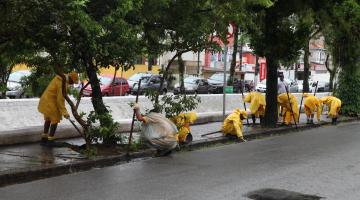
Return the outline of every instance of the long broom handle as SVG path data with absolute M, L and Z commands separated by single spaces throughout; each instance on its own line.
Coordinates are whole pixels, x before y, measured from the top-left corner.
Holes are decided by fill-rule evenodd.
M 68 120 L 70 121 L 70 122 L 74 127 L 80 135 L 82 138 L 83 136 L 83 134 L 77 126 L 73 120 L 69 118 Z
M 299 110 L 298 122 L 299 120 L 300 122 L 300 117 L 301 109 L 303 101 L 304 95 L 304 91 L 303 91 L 300 105 Z
M 315 87 L 314 96 L 315 96 L 317 91 L 318 85 L 318 80 Z
M 241 90 L 240 89 L 243 99 L 243 103 L 245 112 L 247 113 L 246 110 L 247 112 L 246 105 L 244 99 L 245 98 L 244 95 L 242 87 Z M 247 116 L 246 121 L 247 119 L 247 123 L 249 126 L 249 121 Z
M 285 86 L 286 91 L 288 99 L 290 105 L 290 109 L 292 114 L 296 129 L 297 129 L 297 124 L 294 114 L 292 107 L 292 106 L 289 95 L 288 88 Z
M 130 134 L 128 142 L 127 155 L 129 154 L 131 144 L 132 140 L 132 137 L 134 125 L 136 112 L 135 109 L 133 113 L 131 128 L 130 130 Z M 139 93 L 140 93 L 141 79 L 140 79 L 138 84 L 137 95 L 136 93 L 136 98 L 135 102 L 138 103 Z

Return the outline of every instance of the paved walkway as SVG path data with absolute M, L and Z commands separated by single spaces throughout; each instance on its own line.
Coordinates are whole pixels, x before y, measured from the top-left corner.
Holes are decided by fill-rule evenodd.
M 68 163 L 77 162 L 88 159 L 77 152 L 65 147 L 63 148 L 52 148 L 40 146 L 39 143 L 34 143 L 32 144 L 16 145 L 10 146 L 0 147 L 0 160 L 3 162 L 0 162 L 0 175 L 10 173 L 15 171 L 27 169 L 28 170 L 41 167 L 48 168 Z M 216 122 L 212 123 L 191 126 L 194 141 L 198 141 L 204 139 L 218 137 L 222 136 L 221 132 L 205 136 L 200 136 L 207 133 L 212 133 L 220 130 L 222 122 Z M 256 132 L 256 133 L 267 130 L 257 125 L 256 127 L 248 126 L 244 126 L 244 135 L 249 135 Z M 79 145 L 83 144 L 83 139 L 67 139 L 66 142 Z M 300 124 L 305 124 L 306 120 L 304 115 L 301 116 Z M 329 119 L 326 119 L 323 115 L 324 121 L 329 121 Z M 243 121 L 246 123 L 246 120 Z

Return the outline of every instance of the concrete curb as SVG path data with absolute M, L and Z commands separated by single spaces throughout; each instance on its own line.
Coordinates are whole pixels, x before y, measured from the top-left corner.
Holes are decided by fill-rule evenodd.
M 34 127 L 29 127 L 25 129 L 21 129 L 1 132 L 0 137 L 0 146 L 29 143 L 38 142 L 40 141 L 40 136 L 43 131 L 43 126 L 36 126 Z M 211 122 L 215 122 L 222 121 L 222 112 L 207 112 L 205 113 L 198 113 L 198 118 L 195 124 L 202 124 Z M 61 139 L 79 137 L 78 133 L 73 126 L 69 125 L 61 125 L 60 123 L 56 134 L 56 138 Z M 120 126 L 118 131 L 121 133 L 126 133 L 130 132 L 131 120 L 127 119 L 128 120 L 123 120 L 119 121 Z M 140 124 L 135 124 L 134 129 L 135 132 L 140 131 Z M 230 112 L 226 112 L 226 114 L 230 114 Z
M 8 185 L 27 182 L 50 177 L 73 173 L 76 172 L 89 170 L 96 167 L 104 167 L 124 163 L 128 161 L 128 157 L 123 154 L 121 155 L 109 156 L 86 160 L 80 160 L 70 163 L 47 167 L 40 167 L 15 170 L 10 172 L 0 173 L 0 188 Z M 281 135 L 294 133 L 296 132 L 313 128 L 317 128 L 325 125 L 332 124 L 329 122 L 322 122 L 321 124 L 307 125 L 300 125 L 297 129 L 294 127 L 281 127 L 264 130 L 265 129 L 260 130 L 244 135 L 245 139 L 250 140 L 256 139 L 260 137 L 268 137 L 276 135 Z M 193 150 L 218 144 L 224 144 L 230 142 L 237 142 L 235 141 L 223 136 L 212 138 L 194 141 L 192 144 L 180 148 L 183 150 Z M 152 149 L 149 149 L 142 151 L 129 154 L 132 159 L 151 157 L 155 154 L 156 151 Z M 349 122 L 358 121 L 360 118 L 348 118 L 339 120 L 339 122 Z
M 112 166 L 117 164 L 126 163 L 129 159 L 129 157 L 124 154 L 120 155 L 101 157 L 89 160 L 80 160 L 67 164 L 62 164 L 54 166 L 44 167 L 39 167 L 16 170 L 10 172 L 4 173 L 0 173 L 0 188 L 8 185 L 28 182 L 41 179 L 46 178 L 68 174 L 77 172 L 89 170 L 98 167 L 103 167 Z M 156 151 L 151 149 L 148 149 L 143 151 L 131 153 L 130 156 L 130 160 L 133 159 L 143 158 L 150 157 L 154 155 Z

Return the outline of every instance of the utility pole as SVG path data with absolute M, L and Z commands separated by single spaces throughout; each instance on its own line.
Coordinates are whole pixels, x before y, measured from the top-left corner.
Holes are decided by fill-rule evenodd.
M 197 75 L 200 76 L 200 51 L 198 51 L 198 55 L 197 66 Z
M 258 81 L 258 76 L 260 68 L 259 63 L 259 59 L 258 55 L 254 55 L 256 56 L 255 59 L 256 63 L 255 65 L 255 69 L 254 84 L 254 88 L 252 89 L 255 89 L 257 85 Z
M 227 61 L 227 57 L 228 49 L 227 44 L 225 44 L 224 51 L 224 73 L 223 71 L 224 75 L 224 79 L 223 92 L 223 121 L 225 120 L 226 100 L 226 96 L 225 89 L 227 85 L 226 76 Z

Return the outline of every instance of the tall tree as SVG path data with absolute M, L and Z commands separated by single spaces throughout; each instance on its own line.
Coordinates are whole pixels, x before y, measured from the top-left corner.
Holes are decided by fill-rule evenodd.
M 7 82 L 10 74 L 15 64 L 22 62 L 25 62 L 26 57 L 31 57 L 35 55 L 34 45 L 26 36 L 24 27 L 25 27 L 29 19 L 27 16 L 28 11 L 25 9 L 27 2 L 23 3 L 19 1 L 4 1 L 0 3 L 0 45 L 0 91 L 1 95 L 0 98 L 6 98 L 5 93 L 7 89 Z
M 336 68 L 339 67 L 340 71 L 338 86 L 336 94 L 342 101 L 342 107 L 341 112 L 346 115 L 358 115 L 360 112 L 360 62 L 359 58 L 360 56 L 360 5 L 359 1 L 353 0 L 332 0 L 330 1 L 321 0 L 311 3 L 316 13 L 317 18 L 325 38 L 326 43 L 331 53 L 332 63 Z
M 279 0 L 274 2 L 273 6 L 266 8 L 261 8 L 253 7 L 257 12 L 251 15 L 252 22 L 252 26 L 249 26 L 249 32 L 251 39 L 251 45 L 257 55 L 266 57 L 267 67 L 267 85 L 266 98 L 267 106 L 264 125 L 268 127 L 272 127 L 276 126 L 278 117 L 277 104 L 277 91 L 278 73 L 277 71 L 281 63 L 287 63 L 293 60 L 299 56 L 299 51 L 304 43 L 306 36 L 305 32 L 299 24 L 299 19 L 296 14 L 300 11 L 304 9 L 304 2 L 300 0 Z
M 38 3 L 39 5 L 35 8 L 31 8 L 33 15 L 37 17 L 29 26 L 29 35 L 43 50 L 51 55 L 54 63 L 58 63 L 66 69 L 75 67 L 79 72 L 86 72 L 91 84 L 92 92 L 92 101 L 94 109 L 97 114 L 103 114 L 108 112 L 103 102 L 97 73 L 100 67 L 107 67 L 111 64 L 116 63 L 127 69 L 133 66 L 136 56 L 140 54 L 141 50 L 139 43 L 141 30 L 141 25 L 134 25 L 127 22 L 127 14 L 131 11 L 139 7 L 139 2 L 134 0 L 110 0 L 108 1 L 92 0 L 87 1 L 77 0 L 53 1 L 47 0 L 31 0 L 33 4 Z
M 215 32 L 216 21 L 214 21 L 214 13 L 212 10 L 212 4 L 207 0 L 194 1 L 190 0 L 179 1 L 167 0 L 159 1 L 149 0 L 145 0 L 142 8 L 139 14 L 141 23 L 144 25 L 144 32 L 143 36 L 145 43 L 147 55 L 159 55 L 165 52 L 174 52 L 173 57 L 168 62 L 165 68 L 162 72 L 163 76 L 160 89 L 156 94 L 155 103 L 155 110 L 159 102 L 159 97 L 164 81 L 168 81 L 170 67 L 175 60 L 181 57 L 181 55 L 187 52 L 198 52 L 208 48 L 212 48 L 218 45 L 208 38 Z
M 342 101 L 342 113 L 352 116 L 357 116 L 360 112 L 360 34 L 360 5 L 359 1 L 353 0 L 344 0 L 342 1 L 336 1 L 332 3 L 326 11 L 322 10 L 327 16 L 323 16 L 324 22 L 329 22 L 330 29 L 325 33 L 325 37 L 332 39 L 332 58 L 334 65 L 339 65 L 341 69 L 339 80 L 339 87 L 336 93 Z

